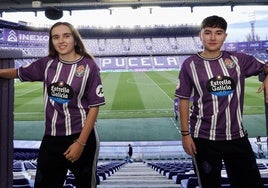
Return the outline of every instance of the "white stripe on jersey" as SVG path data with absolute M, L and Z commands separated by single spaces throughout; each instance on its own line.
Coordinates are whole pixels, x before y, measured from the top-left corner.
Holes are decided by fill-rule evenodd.
M 240 99 L 241 91 L 241 73 L 240 66 L 238 66 L 238 59 L 234 56 L 230 56 L 235 64 L 236 64 L 236 69 L 238 78 L 238 82 L 236 90 L 237 94 L 238 106 L 240 106 L 240 102 L 241 98 Z M 239 126 L 239 129 L 242 130 L 242 113 L 240 107 L 238 107 L 237 110 L 237 118 Z M 240 131 L 240 135 L 241 137 L 244 136 L 244 132 L 242 131 Z
M 85 76 L 84 74 L 83 79 L 81 85 L 80 91 L 77 98 L 77 103 L 79 110 L 80 108 L 81 117 L 81 119 L 82 117 L 81 122 L 83 122 L 82 126 L 84 126 L 84 121 L 86 120 L 86 116 L 87 116 L 86 112 L 83 107 L 81 103 L 81 99 L 85 91 L 86 86 L 88 77 L 89 77 L 90 70 L 89 66 L 86 66 L 85 72 Z
M 55 125 L 57 117 L 57 111 L 54 111 L 52 120 L 51 131 L 51 135 L 55 135 L 56 133 L 56 129 Z M 44 87 L 44 101 L 45 109 L 44 109 L 46 112 L 47 103 L 49 99 L 48 96 L 47 91 L 47 87 Z M 53 60 L 50 60 L 47 64 L 45 72 L 45 81 L 47 78 L 48 74 L 48 70 L 53 62 Z M 58 66 L 57 67 L 56 73 L 59 73 L 61 68 L 62 67 Z M 58 78 L 58 75 L 56 75 L 57 77 L 54 77 L 53 81 L 54 83 L 57 78 Z M 51 103 L 54 104 L 54 101 L 50 100 Z
M 210 137 L 209 139 L 211 140 L 215 140 L 216 134 L 217 115 L 214 114 L 217 114 L 219 110 L 218 109 L 218 99 L 215 95 L 211 95 L 212 99 L 213 109 L 213 114 L 211 118 L 211 124 L 210 133 Z M 209 79 L 213 77 L 214 77 L 211 69 L 209 61 L 205 60 L 204 59 L 204 63 L 205 69 L 207 73 L 207 75 Z
M 58 113 L 55 109 L 53 115 L 52 120 L 51 131 L 51 135 L 53 136 L 56 136 L 56 125 Z M 56 73 L 51 83 L 55 83 L 58 79 L 61 72 L 62 66 L 62 64 L 60 63 L 58 63 Z M 55 102 L 55 101 L 50 100 L 50 101 L 52 104 L 53 106 Z
M 230 106 L 227 106 L 225 110 L 226 122 L 226 140 L 231 140 L 231 117 Z M 219 63 L 223 72 L 223 73 L 225 76 L 229 76 L 230 77 L 229 73 L 228 72 L 227 68 L 223 59 L 221 57 L 219 60 Z M 228 104 L 230 104 L 230 102 L 233 96 L 233 92 L 232 94 L 228 95 Z
M 64 103 L 63 106 L 63 112 L 65 116 L 65 121 L 66 135 L 70 135 L 71 133 L 71 118 L 68 107 L 68 103 Z M 71 86 L 71 84 L 73 80 L 77 67 L 77 64 L 72 64 L 71 67 L 71 69 L 68 77 L 66 83 L 67 84 Z
M 203 92 L 201 88 L 197 74 L 197 73 L 193 60 L 190 64 L 191 69 L 194 81 L 200 96 L 199 100 L 198 98 L 199 113 L 198 113 L 200 118 L 201 117 L 203 116 L 203 105 L 201 99 L 203 95 Z M 201 124 L 201 119 L 199 118 L 197 118 L 196 129 L 195 127 L 194 137 L 198 137 L 196 136 L 198 135 Z

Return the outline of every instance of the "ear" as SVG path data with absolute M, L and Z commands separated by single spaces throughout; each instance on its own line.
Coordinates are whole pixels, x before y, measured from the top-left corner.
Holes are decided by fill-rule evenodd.
M 199 33 L 199 37 L 202 42 L 202 39 L 201 30 Z
M 225 37 L 224 41 L 225 41 L 228 35 L 228 33 L 225 33 Z

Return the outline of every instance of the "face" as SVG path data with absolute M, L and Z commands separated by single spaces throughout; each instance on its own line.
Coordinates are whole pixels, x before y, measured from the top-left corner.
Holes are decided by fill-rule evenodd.
M 200 38 L 202 42 L 204 47 L 204 51 L 207 52 L 216 52 L 220 51 L 221 48 L 227 36 L 226 31 L 220 28 L 206 27 L 207 28 L 203 28 L 200 33 Z
M 72 55 L 75 55 L 75 50 L 74 48 L 76 44 L 73 36 L 71 31 L 69 27 L 64 25 L 60 25 L 55 27 L 51 30 L 51 33 L 52 43 L 55 49 L 58 53 L 61 58 Z M 69 59 L 64 59 L 67 60 Z

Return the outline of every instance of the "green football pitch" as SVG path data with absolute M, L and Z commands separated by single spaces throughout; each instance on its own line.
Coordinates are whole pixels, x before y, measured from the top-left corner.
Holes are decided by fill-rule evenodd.
M 99 118 L 110 119 L 120 118 L 155 117 L 169 117 L 173 112 L 173 103 L 174 95 L 177 79 L 177 71 L 168 71 L 158 72 L 154 72 L 126 72 L 116 73 L 112 72 L 108 73 L 102 73 L 102 78 L 106 102 L 105 106 L 101 106 Z M 15 87 L 15 120 L 20 121 L 31 121 L 36 120 L 38 121 L 43 120 L 42 83 L 35 82 L 33 83 L 26 83 L 16 82 Z
M 104 89 L 106 101 L 105 105 L 100 107 L 100 111 L 97 126 L 100 136 L 101 141 L 143 141 L 166 140 L 176 140 L 180 139 L 178 131 L 179 123 L 174 121 L 173 114 L 173 105 L 174 93 L 177 81 L 178 71 L 153 71 L 151 72 L 109 72 L 101 73 Z M 37 82 L 29 83 L 22 83 L 16 80 L 15 85 L 15 103 L 14 116 L 15 120 L 14 139 L 31 140 L 40 140 L 43 133 L 43 121 L 44 117 L 43 113 L 42 83 Z M 256 135 L 265 136 L 266 134 L 263 97 L 263 94 L 257 94 L 256 91 L 260 84 L 257 77 L 252 77 L 247 80 L 246 85 L 244 113 L 244 124 L 248 131 L 250 136 L 255 137 Z

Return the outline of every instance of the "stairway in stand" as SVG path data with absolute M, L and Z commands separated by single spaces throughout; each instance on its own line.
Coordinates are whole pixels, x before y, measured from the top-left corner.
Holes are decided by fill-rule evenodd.
M 179 184 L 175 184 L 173 180 L 171 180 L 150 168 L 146 163 L 139 162 L 135 162 L 133 163 L 129 163 L 124 165 L 121 169 L 110 176 L 105 180 L 100 183 L 101 184 L 96 187 L 99 188 L 179 188 L 180 186 Z

